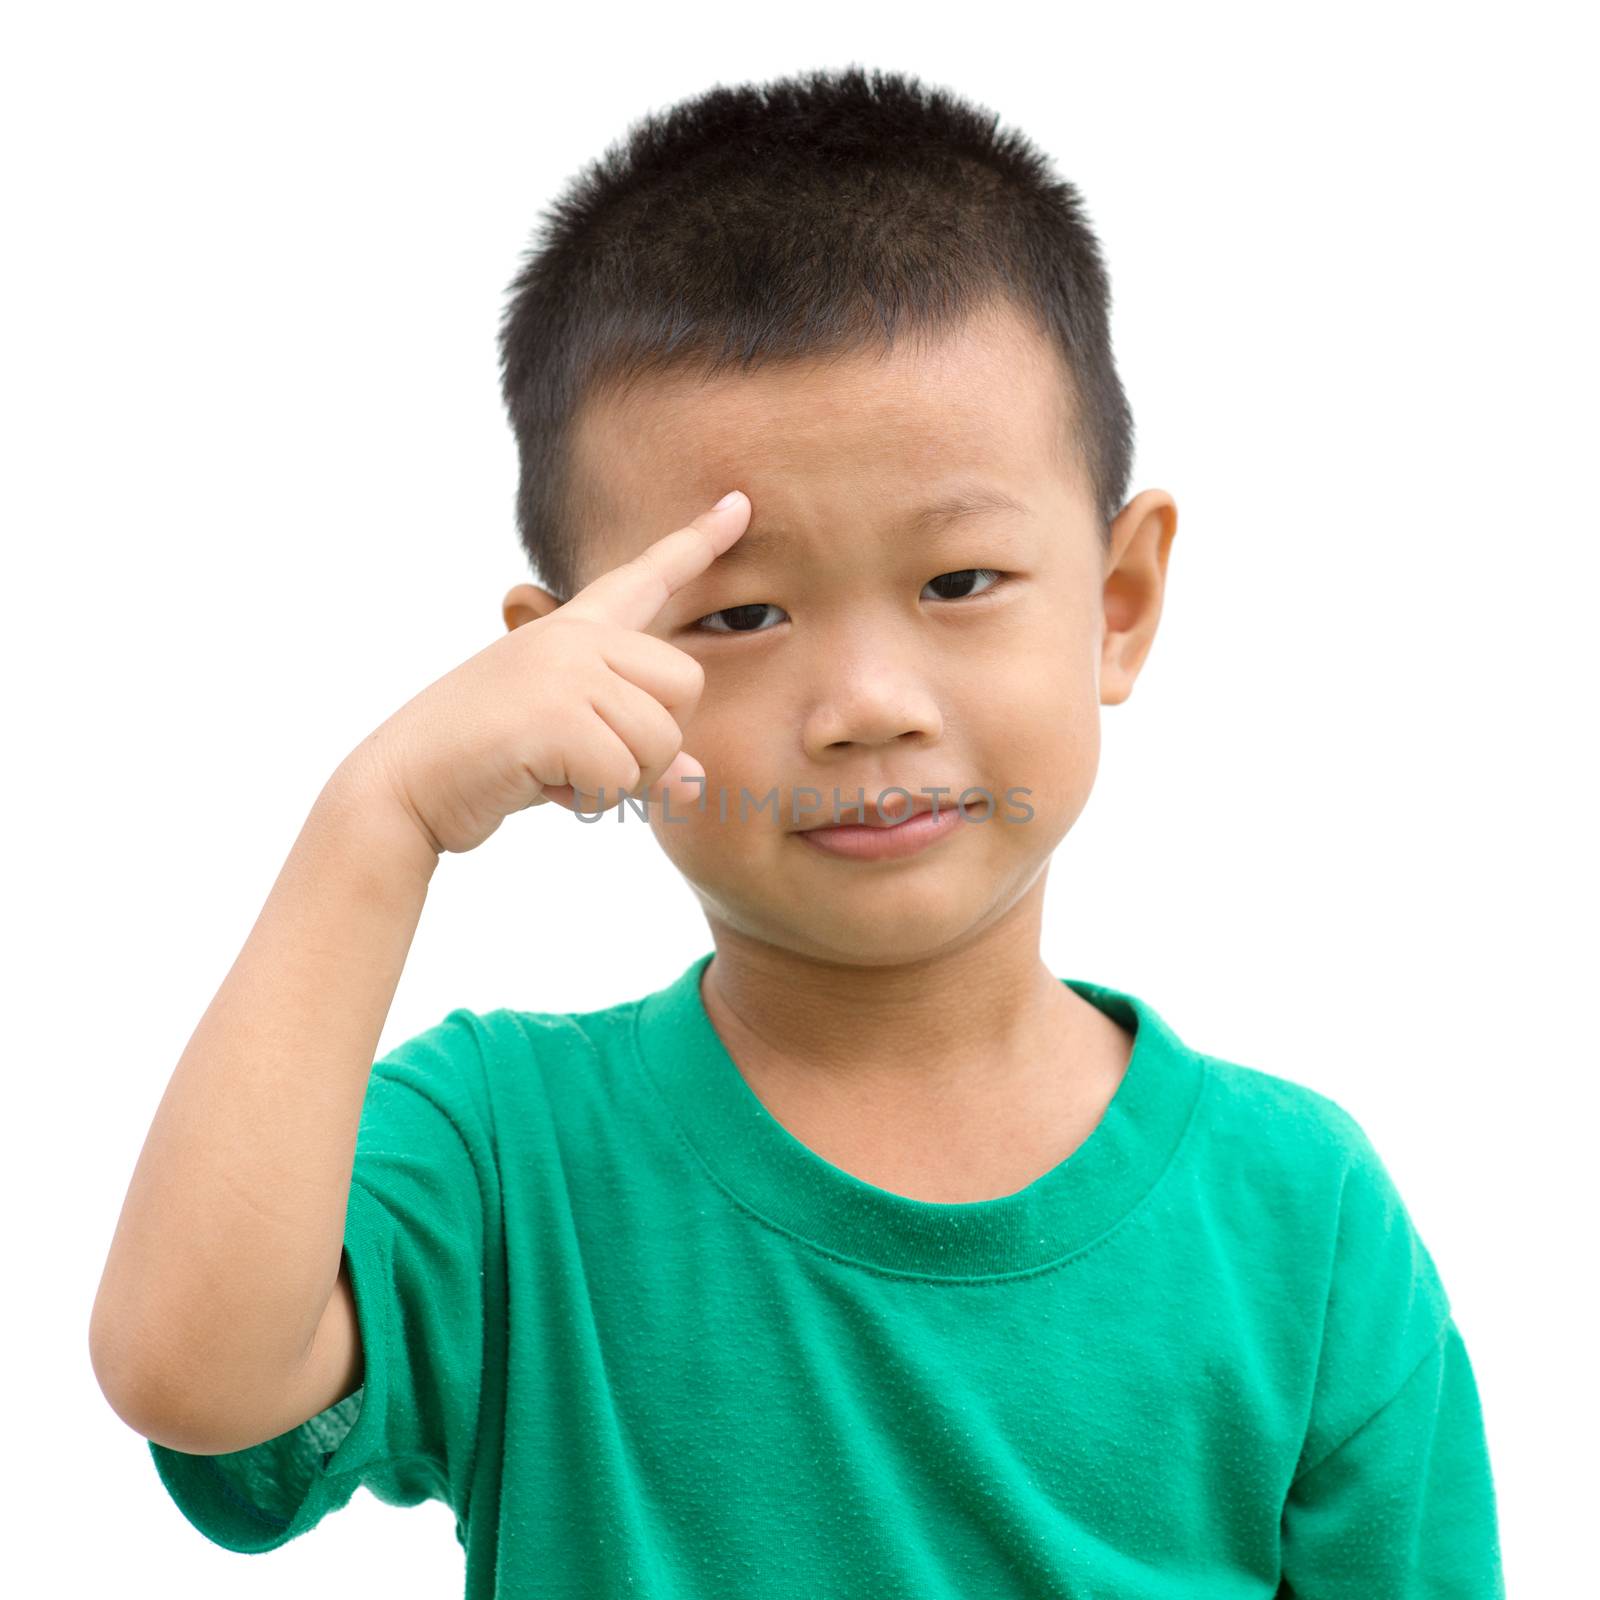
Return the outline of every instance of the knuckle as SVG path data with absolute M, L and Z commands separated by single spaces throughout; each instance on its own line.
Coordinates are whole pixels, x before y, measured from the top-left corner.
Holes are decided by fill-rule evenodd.
M 569 780 L 576 789 L 589 794 L 601 794 L 614 800 L 637 783 L 641 774 L 639 765 L 631 749 L 624 744 L 596 712 L 593 720 L 602 725 L 595 731 L 600 742 L 592 738 L 581 759 L 568 765 L 576 775 Z
M 662 770 L 671 763 L 681 749 L 681 733 L 669 717 L 667 726 L 655 728 L 643 743 L 644 748 L 640 752 L 647 766 L 656 771 Z
M 662 569 L 655 548 L 651 546 L 642 551 L 635 559 L 640 570 L 650 578 L 658 591 L 658 605 L 664 605 L 671 595 L 671 590 L 665 574 Z

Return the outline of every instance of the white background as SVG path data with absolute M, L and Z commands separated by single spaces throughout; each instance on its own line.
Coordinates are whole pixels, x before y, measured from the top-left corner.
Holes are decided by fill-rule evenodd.
M 128 1179 L 171 1069 L 245 938 L 322 782 L 367 730 L 498 633 L 501 595 L 528 574 L 514 532 L 515 453 L 496 387 L 501 299 L 542 206 L 639 115 L 712 86 L 850 64 L 911 72 L 987 106 L 1032 137 L 1083 192 L 1112 271 L 1116 351 L 1139 429 L 1134 488 L 1165 487 L 1180 507 L 1163 626 L 1132 700 L 1108 711 L 1098 787 L 1053 864 L 1043 953 L 1054 971 L 1132 989 L 1198 1048 L 1316 1087 L 1354 1114 L 1380 1150 L 1440 1268 L 1475 1365 L 1489 1435 L 1511 1593 L 1572 1592 L 1592 1516 L 1594 1016 L 1595 363 L 1592 43 L 1572 7 L 1196 7 L 656 6 L 554 20 L 540 8 L 138 5 L 41 7 L 9 25 L 4 50 L 4 493 L 9 1151 L 4 1177 L 12 1294 L 6 1563 L 37 1593 L 114 1594 L 153 1579 L 167 1597 L 459 1593 L 463 1557 L 442 1503 L 397 1510 L 363 1493 L 307 1536 L 256 1560 L 211 1547 L 166 1499 L 143 1444 L 104 1403 L 87 1357 L 87 1319 Z M 696 902 L 643 827 L 584 826 L 554 806 L 516 816 L 479 851 L 441 864 L 382 1042 L 384 1051 L 458 1007 L 580 1010 L 648 993 L 712 946 Z

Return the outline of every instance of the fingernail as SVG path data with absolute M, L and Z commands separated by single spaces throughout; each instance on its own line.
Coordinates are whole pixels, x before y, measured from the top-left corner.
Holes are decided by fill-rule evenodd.
M 728 493 L 711 508 L 718 510 L 728 508 L 737 502 L 741 497 L 741 491 L 733 490 Z

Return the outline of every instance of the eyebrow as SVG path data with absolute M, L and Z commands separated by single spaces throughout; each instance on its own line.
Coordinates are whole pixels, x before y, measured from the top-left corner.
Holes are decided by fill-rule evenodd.
M 910 534 L 927 533 L 934 528 L 962 518 L 1004 511 L 1027 513 L 1027 506 L 1000 490 L 983 488 L 958 492 L 924 504 L 902 515 L 897 522 L 897 527 Z M 707 573 L 755 564 L 776 554 L 790 543 L 790 536 L 775 528 L 751 528 L 712 564 Z

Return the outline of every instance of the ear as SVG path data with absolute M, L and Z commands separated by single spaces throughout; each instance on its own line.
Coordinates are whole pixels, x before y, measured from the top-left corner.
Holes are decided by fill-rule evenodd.
M 1126 700 L 1152 644 L 1161 612 L 1169 550 L 1176 531 L 1177 515 L 1174 499 L 1163 490 L 1145 490 L 1128 503 L 1112 524 L 1103 595 L 1104 616 L 1099 697 L 1103 705 L 1119 704 Z
M 547 590 L 530 583 L 521 583 L 509 590 L 502 603 L 502 612 L 508 632 L 546 615 L 563 603 Z

